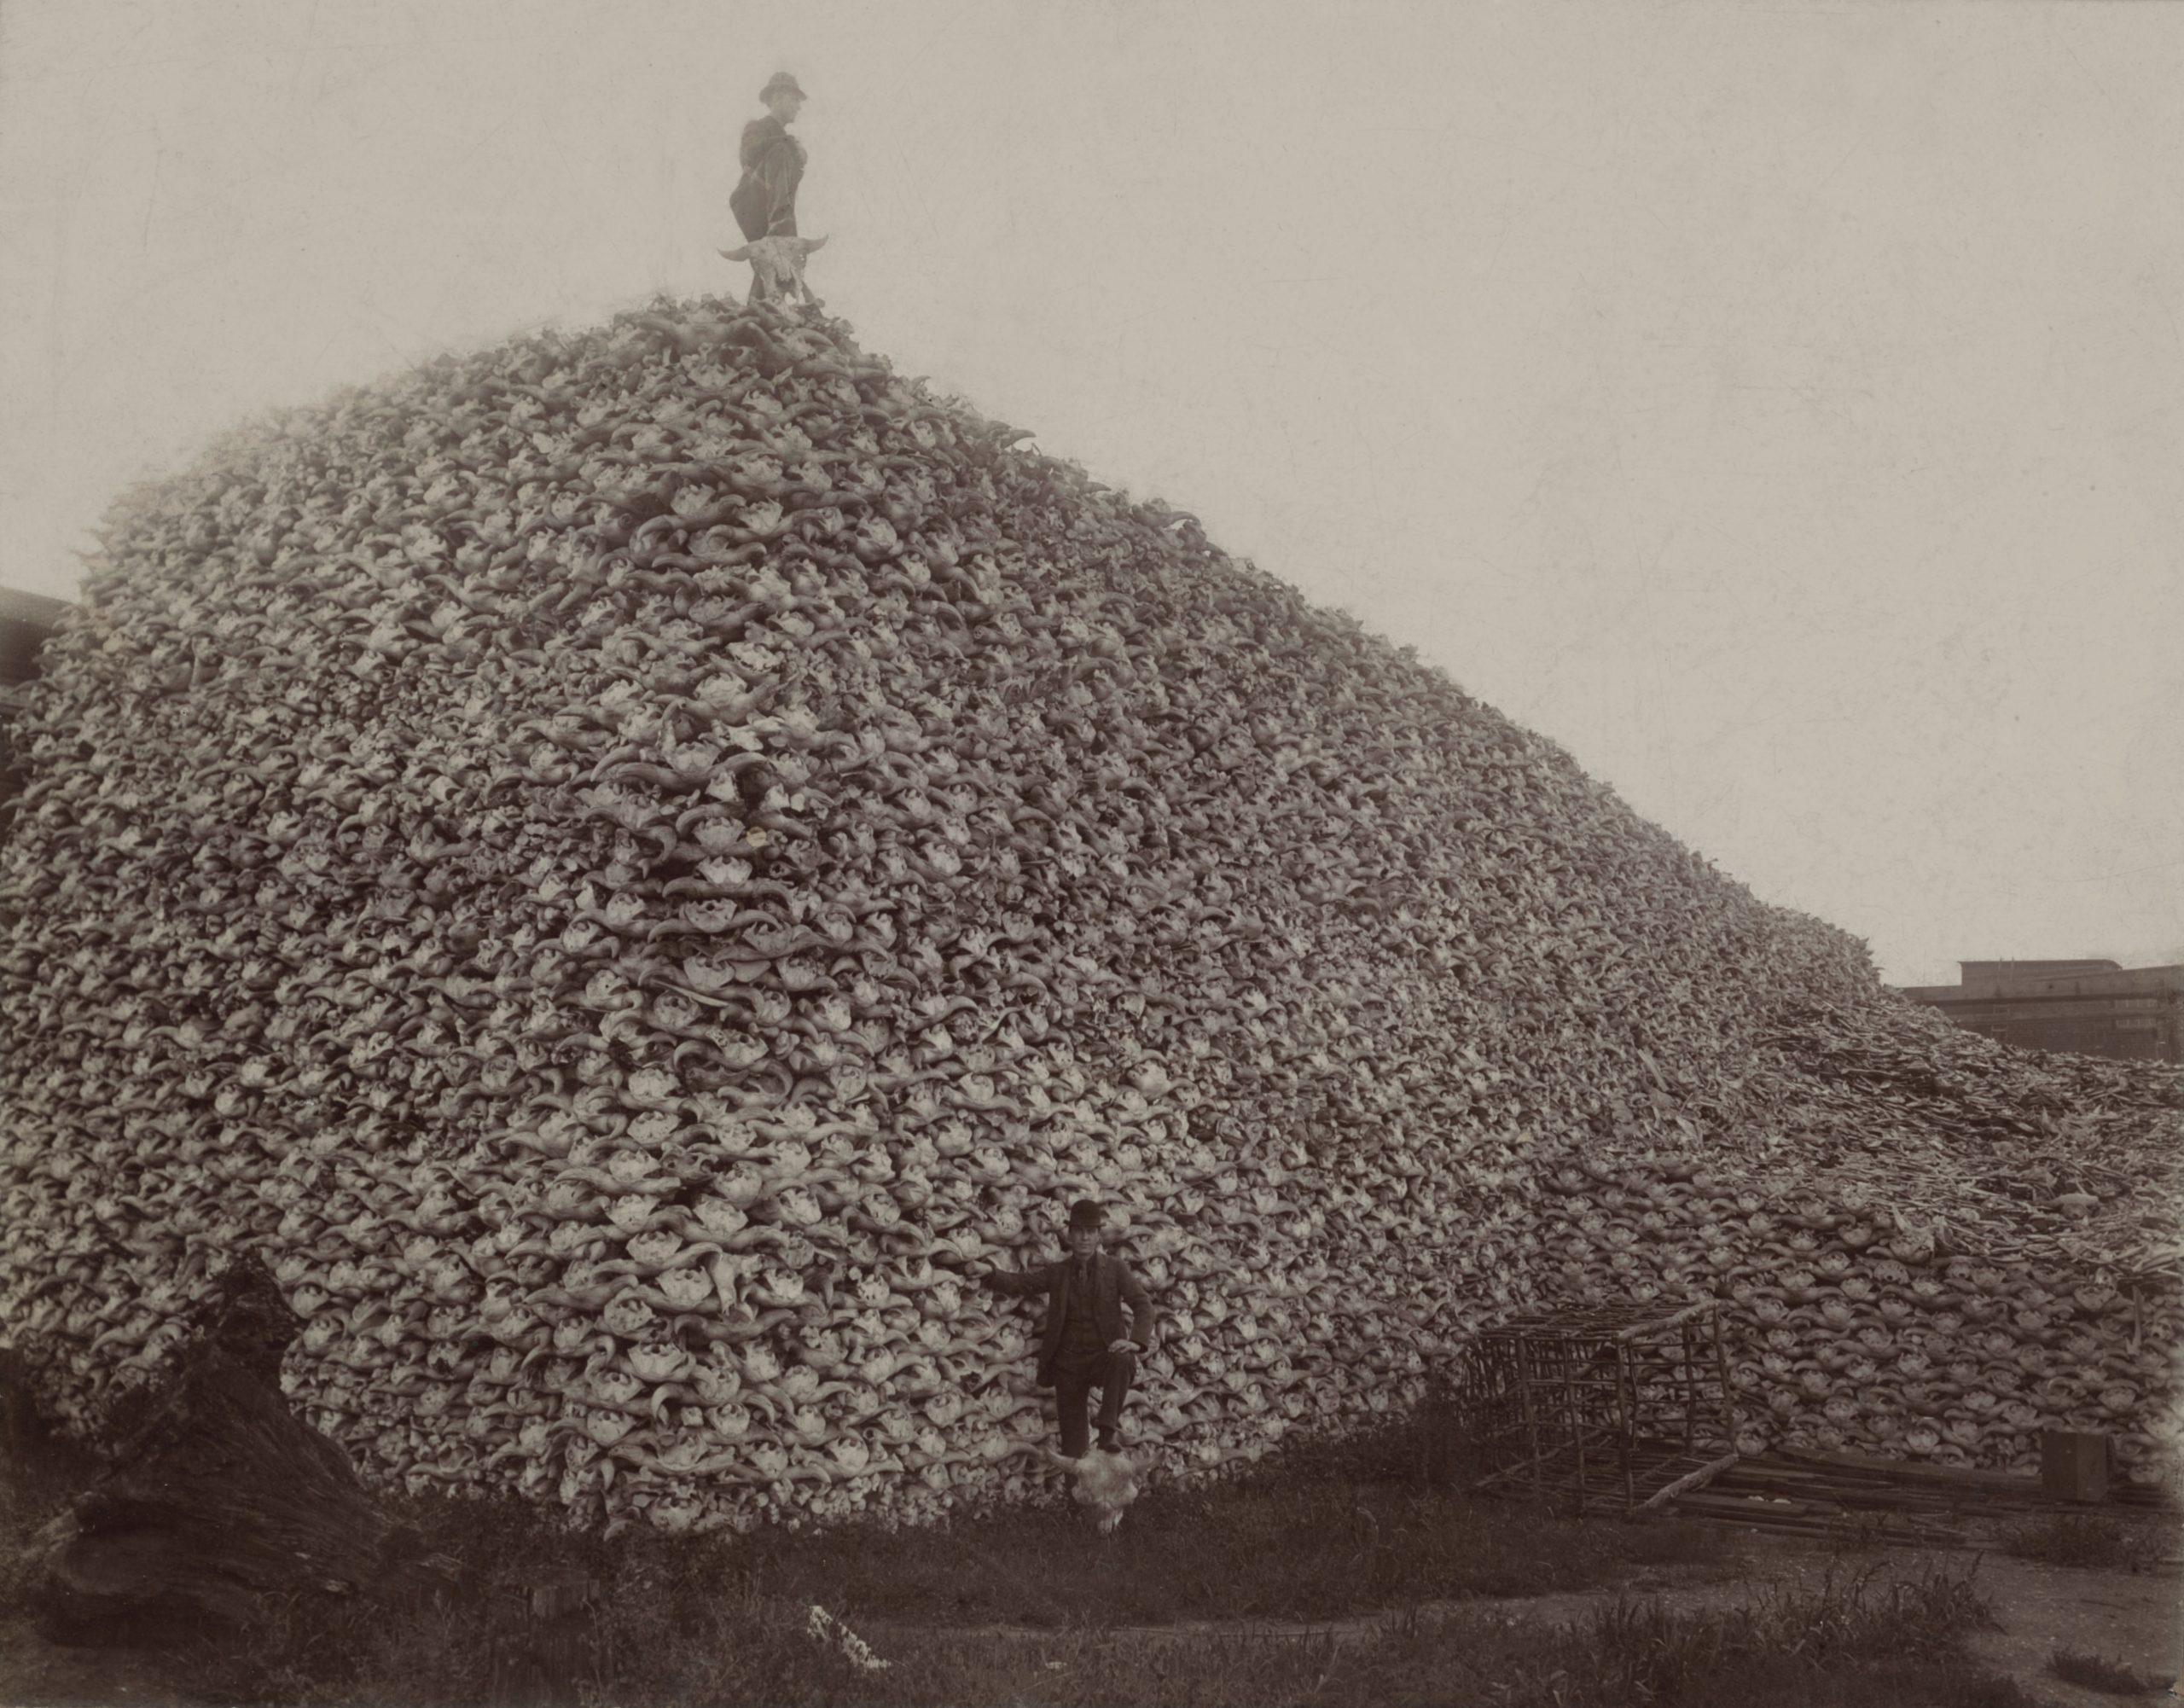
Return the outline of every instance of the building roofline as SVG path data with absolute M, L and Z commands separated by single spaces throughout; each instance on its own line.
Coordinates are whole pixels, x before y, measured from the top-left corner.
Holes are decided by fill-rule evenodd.
M 63 615 L 73 607 L 68 601 L 20 589 L 0 586 L 0 619 L 49 630 L 56 627 Z
M 2050 996 L 2091 998 L 2174 991 L 2184 996 L 2184 962 L 2094 973 L 1984 980 L 1954 985 L 1897 987 L 1901 993 L 1915 1000 L 1932 1003 L 1986 1002 Z

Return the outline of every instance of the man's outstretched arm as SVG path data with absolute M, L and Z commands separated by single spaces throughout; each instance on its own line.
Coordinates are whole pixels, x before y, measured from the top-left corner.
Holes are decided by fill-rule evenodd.
M 976 1279 L 992 1292 L 1011 1296 L 1037 1295 L 1051 1292 L 1054 1281 L 1055 1265 L 1045 1265 L 1031 1270 L 1019 1272 L 991 1268 Z

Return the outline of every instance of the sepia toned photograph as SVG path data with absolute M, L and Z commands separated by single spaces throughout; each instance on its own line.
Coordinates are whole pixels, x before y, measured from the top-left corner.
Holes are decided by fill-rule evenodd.
M 0 0 L 0 1708 L 2073 1708 L 2184 1691 L 2184 8 L 2145 3 L 1109 0 Z

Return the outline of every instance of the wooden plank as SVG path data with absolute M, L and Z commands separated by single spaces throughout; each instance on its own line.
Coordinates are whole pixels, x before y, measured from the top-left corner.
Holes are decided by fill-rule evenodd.
M 1724 1471 L 1738 1462 L 1740 1455 L 1733 1450 L 1727 1455 L 1689 1472 L 1663 1487 L 1641 1503 L 1639 1510 L 1654 1509 L 1673 1499 L 1698 1490 Z
M 1769 1513 L 1788 1516 L 1836 1515 L 1841 1509 L 1821 1503 L 1797 1501 L 1763 1500 L 1718 1494 L 1711 1490 L 1699 1490 L 1680 1497 L 1680 1503 L 1695 1510 L 1744 1513 Z
M 1846 1507 L 1861 1510 L 1920 1513 L 1959 1517 L 1982 1507 L 1990 1510 L 2016 1510 L 2010 1503 L 1963 1500 L 1908 1490 L 1806 1484 L 1795 1485 L 1793 1490 L 1783 1486 L 1740 1483 L 1727 1486 L 1733 1491 L 1747 1490 L 1772 1494 L 1792 1492 L 1802 1496 L 1830 1498 Z
M 1863 1536 L 1891 1546 L 1965 1546 L 1962 1532 L 1907 1521 L 1862 1523 L 1858 1515 L 1790 1512 L 1780 1508 L 1754 1502 L 1740 1509 L 1733 1505 L 1687 1511 L 1681 1500 L 1671 1509 L 1705 1521 L 1744 1525 L 1782 1533 L 1848 1540 Z
M 1900 1466 L 1855 1455 L 1821 1456 L 1809 1450 L 1788 1449 L 1805 1462 L 1794 1465 L 1772 1461 L 1771 1456 L 1749 1461 L 1725 1473 L 1714 1486 L 1718 1491 L 1828 1497 L 1855 1511 L 1893 1513 L 1920 1519 L 1961 1519 L 1978 1513 L 2053 1511 L 2068 1505 L 2050 1496 L 2030 1479 L 1999 1473 L 1966 1473 L 1959 1467 Z M 1831 1462 L 1835 1456 L 1849 1460 L 1848 1463 Z
M 1773 1450 L 1785 1456 L 1799 1461 L 1838 1465 L 1846 1468 L 1920 1481 L 1932 1481 L 1972 1488 L 2024 1491 L 2036 1496 L 2040 1490 L 2036 1479 L 2013 1473 L 1885 1460 L 1866 1455 L 1785 1445 Z
M 1880 1504 L 1937 1508 L 1959 1513 L 1976 1511 L 2051 1511 L 2062 1504 L 2034 1488 L 1964 1487 L 1912 1478 L 1893 1482 L 1873 1479 L 1844 1479 L 1823 1484 L 1844 1499 Z
M 1838 1482 L 1824 1479 L 1792 1479 L 1763 1476 L 1732 1475 L 1722 1479 L 1724 1489 L 1758 1490 L 1773 1493 L 1800 1493 L 1823 1494 L 1831 1498 L 1956 1508 L 1965 1505 L 1964 1499 L 1949 1491 L 1928 1490 L 1908 1487 L 1892 1487 L 1884 1484 Z

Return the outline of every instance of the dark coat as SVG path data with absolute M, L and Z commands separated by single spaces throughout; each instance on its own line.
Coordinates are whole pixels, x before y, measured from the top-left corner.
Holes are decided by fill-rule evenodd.
M 738 153 L 743 175 L 730 198 L 731 209 L 746 241 L 770 235 L 796 235 L 795 197 L 808 157 L 804 148 L 775 118 L 770 115 L 746 125 Z
M 1041 1332 L 1036 1380 L 1040 1386 L 1051 1386 L 1068 1313 L 1075 1260 L 1073 1257 L 1024 1272 L 990 1271 L 982 1280 L 990 1290 L 1008 1296 L 1048 1295 L 1048 1303 Z M 1150 1349 L 1158 1319 L 1150 1297 L 1121 1260 L 1101 1252 L 1094 1258 L 1094 1305 L 1102 1348 L 1124 1337 L 1123 1307 L 1127 1304 L 1132 1319 L 1128 1338 Z

